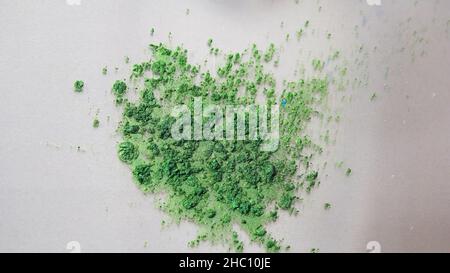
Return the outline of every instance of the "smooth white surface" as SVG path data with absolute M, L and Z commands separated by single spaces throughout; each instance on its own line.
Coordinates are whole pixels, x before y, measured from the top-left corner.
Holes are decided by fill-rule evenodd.
M 120 114 L 114 106 L 109 90 L 114 80 L 128 74 L 129 65 L 124 64 L 124 57 L 129 56 L 132 62 L 145 58 L 147 45 L 153 41 L 167 42 L 167 33 L 172 32 L 172 45 L 183 43 L 195 62 L 201 62 L 207 54 L 206 41 L 212 36 L 216 45 L 226 50 L 242 50 L 254 42 L 264 47 L 270 42 L 283 43 L 286 34 L 291 33 L 291 42 L 285 44 L 278 75 L 289 78 L 299 65 L 308 66 L 313 55 L 324 59 L 331 49 L 341 49 L 355 77 L 368 78 L 367 87 L 346 90 L 347 98 L 342 108 L 336 144 L 329 147 L 328 166 L 322 177 L 322 186 L 300 204 L 302 213 L 295 217 L 284 215 L 270 230 L 291 245 L 294 252 L 319 248 L 321 252 L 365 252 L 368 241 L 379 241 L 383 251 L 450 251 L 450 144 L 448 137 L 450 130 L 450 47 L 450 1 L 382 1 L 382 6 L 370 6 L 363 0 L 281 1 L 220 0 L 215 1 L 81 0 L 80 5 L 69 5 L 64 1 L 0 0 L 0 199 L 0 251 L 66 252 L 66 243 L 78 240 L 82 251 L 147 251 L 151 252 L 198 251 L 226 251 L 225 247 L 204 245 L 194 249 L 187 248 L 187 241 L 195 237 L 196 227 L 188 223 L 162 229 L 160 223 L 166 217 L 155 208 L 151 197 L 143 195 L 132 183 L 130 171 L 117 160 L 115 145 L 119 138 L 115 131 Z M 295 42 L 293 33 L 309 19 L 315 32 L 305 39 L 304 44 Z M 344 170 L 334 168 L 334 163 L 343 160 L 355 173 L 349 178 L 345 177 Z M 86 81 L 85 93 L 77 94 L 71 90 L 75 79 Z M 354 64 L 362 59 L 356 49 L 363 45 L 368 54 L 362 67 Z M 91 127 L 97 110 L 101 125 L 98 130 Z M 109 76 L 101 76 L 101 68 L 108 65 Z M 325 201 L 333 204 L 331 211 L 323 211 Z M 321 40 L 328 32 L 333 34 L 331 42 Z M 262 251 L 258 246 L 250 245 L 246 251 Z M 374 102 L 369 101 L 373 91 L 379 96 Z M 148 34 L 152 26 L 156 31 L 154 38 Z M 307 56 L 296 64 L 297 56 Z

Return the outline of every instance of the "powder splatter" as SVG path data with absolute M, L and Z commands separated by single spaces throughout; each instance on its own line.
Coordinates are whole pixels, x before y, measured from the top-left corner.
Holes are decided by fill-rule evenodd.
M 275 77 L 265 69 L 274 66 L 273 58 L 277 49 L 271 43 L 265 52 L 254 45 L 243 52 L 230 53 L 223 56 L 223 65 L 215 71 L 203 70 L 200 65 L 189 63 L 186 49 L 181 47 L 171 48 L 162 44 L 152 44 L 150 60 L 133 65 L 130 80 L 139 92 L 139 98 L 134 100 L 127 98 L 128 83 L 118 79 L 111 88 L 118 106 L 123 108 L 123 116 L 119 129 L 123 139 L 118 148 L 118 155 L 121 161 L 129 165 L 136 183 L 144 192 L 165 193 L 165 198 L 160 201 L 160 208 L 178 221 L 187 220 L 197 224 L 201 228 L 198 236 L 188 244 L 195 246 L 204 241 L 226 244 L 234 251 L 243 251 L 244 245 L 234 228 L 237 224 L 253 241 L 265 247 L 267 251 L 276 252 L 282 248 L 281 242 L 270 234 L 265 228 L 268 223 L 276 221 L 280 210 L 295 212 L 294 206 L 299 197 L 299 191 L 309 192 L 319 185 L 319 173 L 310 161 L 323 150 L 304 132 L 311 120 L 318 115 L 319 107 L 327 98 L 329 82 L 326 77 L 301 78 L 291 82 L 285 82 L 281 97 L 275 96 L 275 90 L 278 86 Z M 171 129 L 176 119 L 169 114 L 174 105 L 184 104 L 192 108 L 194 98 L 201 98 L 205 108 L 209 104 L 243 106 L 256 103 L 258 95 L 270 106 L 282 104 L 280 111 L 280 130 L 281 138 L 278 150 L 266 153 L 260 149 L 263 141 L 194 140 L 175 141 L 171 136 Z M 313 63 L 313 68 L 323 68 L 323 63 L 319 61 Z M 213 53 L 218 54 L 219 49 L 214 49 Z M 207 44 L 212 46 L 212 38 Z

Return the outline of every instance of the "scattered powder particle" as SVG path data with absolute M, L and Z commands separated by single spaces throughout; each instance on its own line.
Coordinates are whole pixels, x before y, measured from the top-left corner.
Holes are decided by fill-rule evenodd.
M 317 59 L 315 59 L 312 61 L 312 65 L 314 69 L 318 71 L 322 71 L 325 65 L 325 62 L 322 61 Z
M 270 45 L 268 49 L 264 55 L 264 59 L 267 63 L 268 62 L 272 61 L 274 55 L 276 51 L 275 46 L 273 43 L 271 44 Z
M 100 124 L 100 122 L 96 117 L 93 122 L 93 126 L 94 128 L 98 128 Z
M 352 169 L 348 168 L 346 171 L 346 175 L 349 176 L 352 174 Z
M 303 34 L 303 29 L 301 29 L 296 32 L 297 40 L 300 40 Z
M 75 81 L 74 86 L 74 91 L 77 92 L 82 92 L 84 87 L 84 82 L 80 80 L 76 80 L 78 81 Z
M 375 101 L 377 97 L 377 94 L 375 93 L 373 93 L 370 99 L 371 101 Z
M 117 80 L 114 84 L 112 88 L 112 91 L 116 98 L 116 102 L 117 104 L 121 104 L 123 102 L 123 98 L 128 88 L 125 82 L 120 80 Z

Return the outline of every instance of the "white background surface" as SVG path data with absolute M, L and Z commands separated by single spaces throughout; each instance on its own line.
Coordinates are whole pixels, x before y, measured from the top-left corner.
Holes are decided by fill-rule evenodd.
M 196 227 L 188 223 L 161 228 L 164 215 L 155 208 L 151 196 L 144 196 L 132 183 L 130 171 L 117 159 L 115 146 L 119 138 L 115 131 L 120 115 L 110 95 L 110 87 L 116 79 L 128 74 L 129 67 L 123 63 L 124 55 L 137 62 L 146 56 L 147 45 L 153 41 L 167 42 L 167 33 L 172 32 L 172 44 L 182 44 L 191 51 L 191 59 L 200 62 L 207 51 L 206 40 L 212 36 L 216 45 L 227 50 L 241 50 L 254 42 L 263 46 L 271 42 L 280 43 L 308 20 L 317 31 L 300 48 L 305 56 L 329 52 L 329 45 L 315 43 L 317 36 L 333 33 L 332 48 L 341 48 L 349 62 L 355 61 L 354 48 L 363 45 L 370 50 L 364 70 L 354 75 L 369 75 L 368 87 L 345 91 L 352 97 L 343 109 L 336 144 L 329 148 L 329 166 L 322 178 L 322 185 L 300 205 L 302 213 L 295 217 L 284 215 L 270 229 L 276 237 L 285 239 L 293 252 L 305 252 L 317 247 L 322 252 L 365 252 L 368 241 L 379 241 L 383 251 L 450 251 L 450 106 L 450 39 L 449 35 L 450 1 L 383 1 L 382 7 L 370 7 L 363 0 L 293 1 L 268 1 L 225 0 L 207 1 L 82 0 L 79 6 L 67 5 L 66 1 L 23 0 L 15 1 L 0 0 L 0 182 L 0 252 L 67 252 L 66 245 L 69 241 L 79 241 L 83 251 L 135 252 L 226 251 L 226 247 L 204 244 L 194 249 L 187 248 L 187 242 L 195 237 Z M 350 178 L 345 177 L 344 171 L 333 167 L 333 162 L 342 161 L 355 172 Z M 71 90 L 75 79 L 83 79 L 86 83 L 85 92 L 79 95 Z M 287 44 L 284 53 L 288 56 L 299 56 L 299 45 L 293 42 Z M 280 62 L 280 74 L 289 77 L 296 63 Z M 100 129 L 92 129 L 92 122 L 98 110 L 101 123 Z M 323 211 L 325 201 L 334 204 L 331 211 Z M 101 75 L 101 68 L 107 65 L 110 72 L 108 76 Z M 257 245 L 249 245 L 246 251 L 261 251 Z M 378 98 L 370 103 L 370 95 L 377 91 Z M 148 31 L 155 26 L 155 36 L 151 38 Z M 354 35 L 358 25 L 359 36 Z

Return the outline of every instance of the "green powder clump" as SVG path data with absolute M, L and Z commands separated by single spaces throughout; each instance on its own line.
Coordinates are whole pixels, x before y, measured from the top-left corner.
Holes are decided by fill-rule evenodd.
M 121 161 L 122 161 L 129 164 L 133 162 L 132 161 L 138 158 L 139 154 L 138 148 L 131 142 L 127 141 L 120 143 L 118 147 L 118 155 Z
M 99 122 L 98 118 L 95 118 L 93 122 L 93 125 L 92 125 L 94 128 L 98 128 L 100 125 L 100 120 Z
M 315 253 L 319 253 L 320 251 L 321 250 L 317 248 L 313 248 L 310 250 L 311 251 L 309 252 L 314 254 Z
M 78 81 L 75 81 L 74 86 L 74 91 L 77 92 L 82 92 L 84 87 L 84 82 L 80 80 L 76 80 Z
M 352 174 L 352 169 L 348 168 L 346 171 L 346 175 L 349 176 Z
M 124 95 L 125 95 L 128 88 L 126 83 L 124 81 L 118 80 L 113 84 L 112 91 L 116 98 L 116 102 L 117 104 L 121 104 L 123 101 Z
M 151 44 L 151 59 L 133 66 L 128 84 L 118 79 L 111 88 L 118 106 L 123 109 L 123 116 L 119 126 L 122 140 L 118 147 L 118 158 L 130 166 L 136 185 L 145 192 L 165 194 L 159 206 L 177 222 L 187 220 L 197 224 L 200 228 L 198 236 L 188 244 L 193 247 L 204 241 L 228 245 L 233 251 L 244 251 L 244 245 L 235 229 L 236 225 L 248 235 L 251 241 L 259 244 L 271 252 L 279 252 L 282 247 L 281 241 L 273 237 L 266 229 L 267 224 L 278 220 L 278 212 L 284 210 L 292 213 L 301 191 L 309 192 L 319 184 L 319 174 L 311 162 L 315 156 L 321 153 L 321 149 L 305 132 L 311 120 L 318 115 L 319 107 L 328 94 L 328 81 L 326 77 L 302 78 L 289 82 L 280 87 L 272 73 L 267 71 L 268 67 L 273 68 L 276 47 L 272 44 L 265 50 L 258 49 L 256 45 L 242 52 L 223 54 L 223 64 L 214 72 L 188 62 L 188 51 L 181 47 L 171 48 L 162 44 Z M 267 106 L 280 106 L 280 140 L 278 149 L 271 151 L 263 151 L 264 140 L 225 140 L 221 139 L 175 140 L 170 133 L 176 119 L 170 113 L 175 105 L 185 105 L 192 111 L 195 98 L 200 98 L 204 108 L 210 105 L 246 106 L 257 102 L 257 97 L 262 97 Z M 133 100 L 127 96 L 128 85 L 136 87 L 138 98 Z M 277 88 L 283 88 L 281 97 L 274 95 Z M 204 121 L 208 121 L 209 116 L 204 116 Z M 213 44 L 211 38 L 207 45 Z M 238 126 L 235 119 L 233 126 Z

